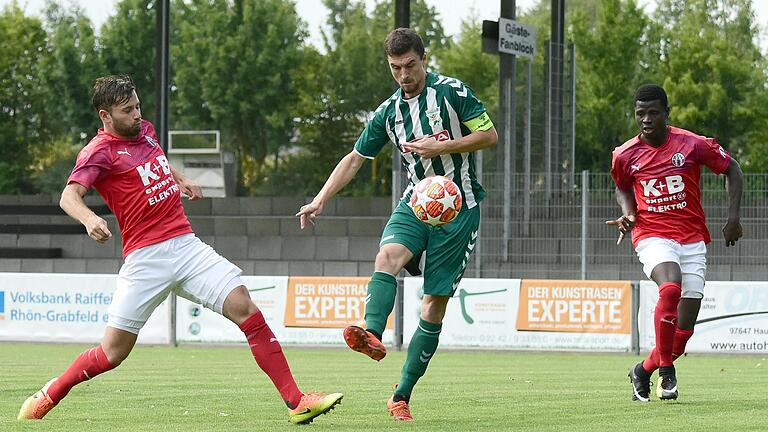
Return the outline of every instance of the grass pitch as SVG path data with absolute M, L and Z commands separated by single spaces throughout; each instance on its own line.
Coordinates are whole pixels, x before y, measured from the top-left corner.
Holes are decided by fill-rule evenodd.
M 246 347 L 138 347 L 120 367 L 74 388 L 66 399 L 42 421 L 16 422 L 16 415 L 23 400 L 54 376 L 62 372 L 86 346 L 0 343 L 0 430 L 5 431 L 266 431 L 325 430 L 358 432 L 372 430 L 457 431 L 617 431 L 660 430 L 715 431 L 766 431 L 768 374 L 766 359 L 759 356 L 689 356 L 678 361 L 679 401 L 670 402 L 653 401 L 645 405 L 630 401 L 631 388 L 626 376 L 628 368 L 640 359 L 632 355 L 471 351 L 440 351 L 415 389 L 411 402 L 414 423 L 394 423 L 385 408 L 404 359 L 405 352 L 392 352 L 379 364 L 359 354 L 340 349 L 284 348 L 300 387 L 304 390 L 340 391 L 346 395 L 342 404 L 307 427 L 289 425 L 286 409 L 268 378 L 259 370 Z

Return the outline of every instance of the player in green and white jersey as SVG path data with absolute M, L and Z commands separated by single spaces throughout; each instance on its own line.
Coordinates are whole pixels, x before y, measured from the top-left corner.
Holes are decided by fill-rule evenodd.
M 400 88 L 377 108 L 372 118 L 356 142 L 353 150 L 340 161 L 312 202 L 302 207 L 297 214 L 302 228 L 315 221 L 327 201 L 353 178 L 366 159 L 373 159 L 390 140 L 400 151 L 409 179 L 409 184 L 383 232 L 373 274 L 369 283 L 365 314 L 366 329 L 355 326 L 347 327 L 344 332 L 345 341 L 353 350 L 361 352 L 378 361 L 386 355 L 386 349 L 380 340 L 389 315 L 393 309 L 397 285 L 395 276 L 408 264 L 408 270 L 413 274 L 413 260 L 418 260 L 422 253 L 426 254 L 424 272 L 424 295 L 420 322 L 409 346 L 400 381 L 388 403 L 388 409 L 396 420 L 412 420 L 409 404 L 412 389 L 427 367 L 436 350 L 448 300 L 453 294 L 463 274 L 476 241 L 480 218 L 479 203 L 486 194 L 475 175 L 474 151 L 496 146 L 497 134 L 485 108 L 469 87 L 459 80 L 425 71 L 425 48 L 419 35 L 411 29 L 401 28 L 393 31 L 387 36 L 384 46 L 391 73 Z M 461 189 L 463 205 L 455 221 L 440 227 L 431 227 L 415 217 L 407 203 L 414 185 L 423 178 L 439 174 L 452 179 Z

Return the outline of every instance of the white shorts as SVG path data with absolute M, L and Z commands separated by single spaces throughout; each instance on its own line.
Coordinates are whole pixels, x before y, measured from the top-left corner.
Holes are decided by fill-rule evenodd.
M 703 298 L 706 272 L 706 246 L 703 240 L 695 243 L 681 244 L 674 240 L 654 237 L 642 239 L 637 245 L 636 252 L 640 261 L 643 265 L 643 271 L 650 280 L 653 268 L 664 262 L 675 262 L 680 266 L 682 277 L 682 298 L 692 298 L 699 299 Z
M 222 314 L 224 301 L 232 290 L 243 284 L 240 277 L 242 270 L 223 257 L 193 234 L 185 234 L 162 242 L 138 249 L 129 254 L 119 272 L 116 289 L 109 310 L 109 326 L 137 334 L 146 322 L 156 307 L 165 300 L 171 291 L 182 297 Z

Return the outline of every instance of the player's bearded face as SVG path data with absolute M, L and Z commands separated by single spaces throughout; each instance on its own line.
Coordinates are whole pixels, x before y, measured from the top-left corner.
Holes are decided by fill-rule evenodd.
M 423 88 L 426 77 L 426 73 L 424 65 L 424 58 L 420 57 L 415 51 L 412 50 L 407 53 L 399 56 L 395 55 L 388 56 L 388 61 L 393 78 L 399 85 L 407 97 L 411 97 L 417 95 Z
M 138 135 L 140 131 L 141 121 L 141 117 L 140 102 L 135 92 L 134 92 L 130 99 L 126 102 L 112 108 L 110 115 L 114 132 L 123 137 L 134 137 Z

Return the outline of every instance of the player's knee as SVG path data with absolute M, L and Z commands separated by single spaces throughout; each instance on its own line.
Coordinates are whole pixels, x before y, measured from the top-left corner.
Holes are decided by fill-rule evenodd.
M 674 310 L 676 312 L 681 296 L 682 289 L 679 284 L 669 283 L 665 283 L 660 287 L 658 304 L 659 308 L 666 311 L 670 311 Z
M 375 260 L 375 271 L 383 271 L 391 274 L 395 274 L 399 272 L 400 268 L 398 268 L 398 255 L 388 248 L 381 248 L 377 254 Z
M 259 310 L 250 297 L 250 295 L 244 286 L 240 286 L 232 291 L 226 298 L 223 309 L 223 315 L 232 321 L 239 325 Z

